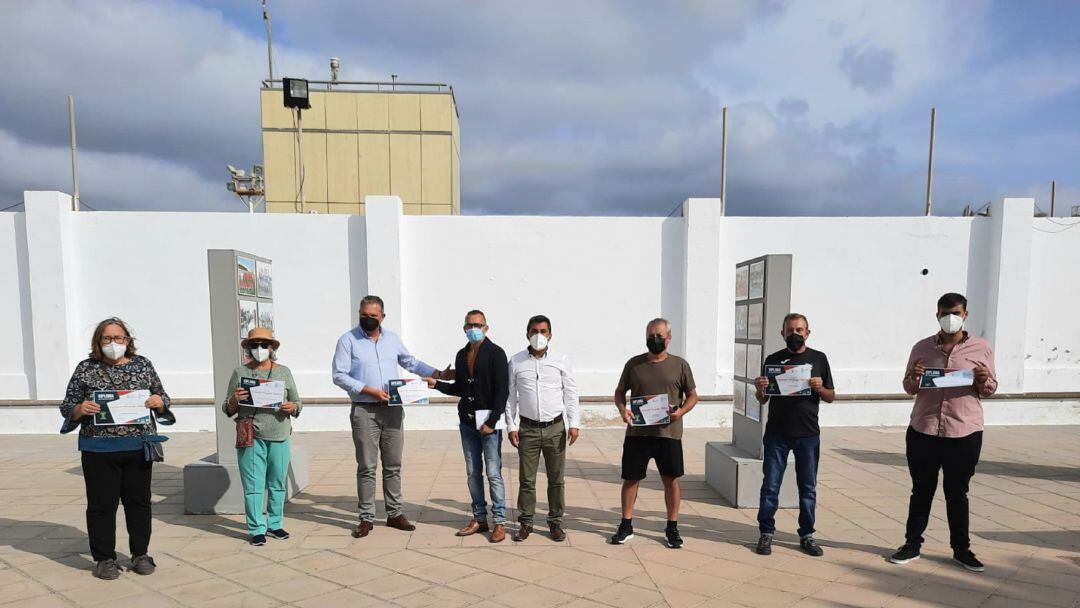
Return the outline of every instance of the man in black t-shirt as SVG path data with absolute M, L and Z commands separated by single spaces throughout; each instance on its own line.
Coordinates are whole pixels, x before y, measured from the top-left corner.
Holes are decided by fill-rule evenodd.
M 808 394 L 785 396 L 767 395 L 766 390 L 772 382 L 774 389 L 781 387 L 777 379 L 764 376 L 756 378 L 756 397 L 761 405 L 771 401 L 763 442 L 764 450 L 763 476 L 758 515 L 760 537 L 756 551 L 762 555 L 770 555 L 779 493 L 790 451 L 794 451 L 800 510 L 798 531 L 801 549 L 813 556 L 821 556 L 823 551 L 813 538 L 816 501 L 816 481 L 820 448 L 820 430 L 818 422 L 819 402 L 832 403 L 835 393 L 829 363 L 824 353 L 806 347 L 805 343 L 810 334 L 807 317 L 797 313 L 791 313 L 784 317 L 782 333 L 787 345 L 785 349 L 769 355 L 764 362 L 763 371 L 770 366 L 811 366 Z

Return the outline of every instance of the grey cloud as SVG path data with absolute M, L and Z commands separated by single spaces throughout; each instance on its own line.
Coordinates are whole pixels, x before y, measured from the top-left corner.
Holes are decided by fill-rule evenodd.
M 777 112 L 779 115 L 791 118 L 797 118 L 805 115 L 809 110 L 809 105 L 807 101 L 803 99 L 783 98 L 777 104 Z
M 883 49 L 870 46 L 859 48 L 855 46 L 849 46 L 843 49 L 838 66 L 848 79 L 853 88 L 861 88 L 869 93 L 874 94 L 888 90 L 892 85 L 896 59 L 896 52 L 890 49 Z

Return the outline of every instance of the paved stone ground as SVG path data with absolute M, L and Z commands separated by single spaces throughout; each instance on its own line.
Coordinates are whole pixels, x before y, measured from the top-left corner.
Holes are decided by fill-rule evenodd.
M 903 429 L 825 429 L 819 488 L 818 529 L 826 556 L 814 559 L 798 552 L 795 511 L 782 511 L 774 555 L 762 558 L 751 551 L 757 536 L 755 511 L 731 509 L 703 482 L 705 440 L 728 440 L 728 431 L 696 429 L 686 433 L 687 466 L 681 527 L 687 546 L 677 552 L 661 545 L 664 517 L 662 493 L 655 473 L 642 488 L 636 520 L 637 537 L 624 547 L 604 544 L 617 522 L 621 431 L 589 429 L 571 450 L 567 468 L 569 542 L 558 544 L 539 534 L 522 544 L 490 545 L 481 537 L 458 539 L 452 532 L 466 520 L 467 496 L 460 443 L 455 432 L 409 432 L 407 440 L 404 493 L 417 530 L 410 534 L 378 526 L 366 540 L 353 540 L 348 533 L 355 517 L 354 452 L 347 432 L 296 435 L 312 451 L 312 486 L 286 507 L 286 525 L 293 538 L 255 549 L 246 544 L 242 516 L 189 516 L 182 513 L 182 466 L 212 451 L 211 435 L 178 434 L 167 445 L 168 462 L 154 470 L 155 525 L 151 551 L 159 566 L 155 576 L 141 577 L 125 572 L 117 582 L 91 578 L 84 517 L 84 489 L 73 436 L 3 436 L 0 473 L 0 604 L 24 607 L 85 605 L 152 606 L 461 606 L 816 606 L 980 606 L 989 607 L 1080 606 L 1080 427 L 993 427 L 986 432 L 982 460 L 972 486 L 973 549 L 988 566 L 983 575 L 963 571 L 951 562 L 940 492 L 923 559 L 906 566 L 889 565 L 883 558 L 902 542 L 908 484 L 903 454 Z M 516 457 L 505 444 L 504 473 L 512 500 L 516 493 Z M 121 515 L 117 549 L 127 549 Z

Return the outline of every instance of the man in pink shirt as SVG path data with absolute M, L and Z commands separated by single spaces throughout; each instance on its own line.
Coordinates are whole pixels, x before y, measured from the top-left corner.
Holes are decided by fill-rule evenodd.
M 916 397 L 906 438 L 906 455 L 912 486 L 906 530 L 906 543 L 889 558 L 892 563 L 903 564 L 919 558 L 924 532 L 927 527 L 939 471 L 943 473 L 943 482 L 954 561 L 971 571 L 982 572 L 985 568 L 970 550 L 968 500 L 966 495 L 980 455 L 983 431 L 983 414 L 981 398 L 992 396 L 997 390 L 993 352 L 988 342 L 962 329 L 968 314 L 966 297 L 948 292 L 937 301 L 937 316 L 941 331 L 916 343 L 910 354 L 903 383 L 906 392 Z M 935 382 L 933 377 L 958 370 L 969 370 L 971 378 L 956 382 Z M 949 384 L 945 388 L 934 384 Z

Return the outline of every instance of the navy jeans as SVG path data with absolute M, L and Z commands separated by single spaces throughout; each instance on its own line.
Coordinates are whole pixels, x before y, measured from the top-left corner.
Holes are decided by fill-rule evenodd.
M 766 433 L 763 438 L 764 454 L 764 473 L 760 496 L 758 519 L 760 532 L 764 534 L 775 534 L 775 514 L 778 508 L 778 496 L 786 467 L 789 452 L 794 450 L 800 511 L 798 533 L 801 539 L 814 533 L 816 498 L 816 481 L 820 450 L 820 436 L 793 438 L 774 433 Z
M 475 519 L 482 523 L 487 522 L 487 505 L 485 498 L 483 478 L 486 470 L 492 504 L 491 508 L 493 525 L 505 524 L 505 488 L 501 473 L 501 451 L 502 431 L 497 431 L 486 436 L 470 424 L 460 423 L 459 427 L 466 464 L 466 469 L 471 500 L 471 506 Z

